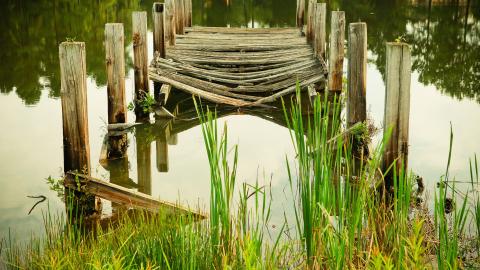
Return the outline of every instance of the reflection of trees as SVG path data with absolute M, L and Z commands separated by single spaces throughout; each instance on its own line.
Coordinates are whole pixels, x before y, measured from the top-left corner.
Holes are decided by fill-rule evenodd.
M 5 93 L 15 90 L 18 96 L 28 104 L 33 104 L 38 102 L 43 87 L 39 80 L 45 81 L 49 89 L 49 96 L 58 97 L 60 89 L 58 51 L 58 43 L 68 39 L 73 39 L 86 42 L 87 54 L 87 73 L 100 84 L 105 84 L 106 80 L 103 43 L 104 35 L 104 24 L 108 22 L 124 22 L 126 42 L 130 39 L 132 11 L 141 9 L 138 1 L 122 1 L 118 0 L 100 1 L 41 0 L 31 1 L 6 0 L 3 4 L 0 14 L 2 21 L 0 25 L 0 40 L 2 40 L 0 55 L 4 71 L 0 73 L 0 92 Z M 145 3 L 145 10 L 150 10 L 151 4 Z M 132 60 L 126 57 L 127 64 L 131 65 Z
M 40 98 L 43 80 L 49 84 L 50 96 L 57 97 L 59 93 L 59 84 L 58 44 L 68 38 L 86 42 L 87 50 L 87 73 L 101 85 L 106 83 L 103 45 L 104 33 L 104 24 L 108 22 L 124 22 L 126 42 L 130 41 L 131 25 L 131 13 L 135 10 L 146 10 L 149 14 L 154 0 L 143 0 L 125 1 L 117 0 L 95 1 L 47 0 L 28 1 L 6 0 L 0 12 L 3 21 L 0 25 L 0 37 L 1 42 L 0 58 L 3 62 L 3 70 L 0 74 L 0 92 L 5 93 L 16 91 L 17 95 L 28 104 L 35 104 Z M 469 19 L 465 25 L 465 14 L 467 10 L 465 5 L 428 7 L 428 0 L 426 5 L 414 6 L 409 4 L 410 0 L 331 0 L 327 3 L 332 10 L 345 10 L 348 22 L 363 20 L 368 23 L 368 46 L 373 55 L 372 61 L 383 75 L 385 63 L 385 42 L 394 40 L 402 35 L 413 46 L 414 68 L 420 75 L 420 82 L 434 85 L 443 93 L 458 98 L 468 98 L 480 101 L 480 90 L 477 84 L 480 80 L 480 24 L 478 20 L 480 13 L 479 0 L 452 1 L 455 3 L 470 2 Z M 253 21 L 257 27 L 278 26 L 294 26 L 296 0 L 193 0 L 193 22 L 198 25 L 215 26 L 252 26 Z M 131 66 L 132 59 L 126 57 L 127 64 Z

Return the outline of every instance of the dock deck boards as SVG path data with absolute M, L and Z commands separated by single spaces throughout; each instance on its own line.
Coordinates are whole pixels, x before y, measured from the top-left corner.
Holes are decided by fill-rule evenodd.
M 201 97 L 210 101 L 239 107 L 248 106 L 257 106 L 272 102 L 285 95 L 295 92 L 297 81 L 303 89 L 312 84 L 321 84 L 327 80 L 327 70 L 325 61 L 316 57 L 312 47 L 306 40 L 298 28 L 234 28 L 212 27 L 187 27 L 184 35 L 176 35 L 176 45 L 166 47 L 166 58 L 156 56 L 150 67 L 149 76 L 153 81 L 169 84 L 176 88 Z

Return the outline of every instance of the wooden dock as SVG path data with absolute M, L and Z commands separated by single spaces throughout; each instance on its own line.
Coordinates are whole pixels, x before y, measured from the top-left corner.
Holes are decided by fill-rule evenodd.
M 285 95 L 295 92 L 297 81 L 302 88 L 311 85 L 325 85 L 327 78 L 327 69 L 324 59 L 316 57 L 314 49 L 307 41 L 305 37 L 298 28 L 272 28 L 258 29 L 207 27 L 192 27 L 185 29 L 185 34 L 176 36 L 175 46 L 167 46 L 165 59 L 157 54 L 151 65 L 149 72 L 150 79 L 161 83 L 170 84 L 175 88 L 200 97 L 212 102 L 226 104 L 239 107 L 260 105 L 265 103 L 272 102 Z

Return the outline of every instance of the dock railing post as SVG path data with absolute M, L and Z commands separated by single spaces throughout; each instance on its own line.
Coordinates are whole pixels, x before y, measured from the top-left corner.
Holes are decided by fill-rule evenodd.
M 180 35 L 184 35 L 185 34 L 184 27 L 185 27 L 184 22 L 185 24 L 184 15 L 184 10 L 185 12 L 184 5 L 185 5 L 184 0 L 176 0 L 175 5 L 176 26 L 176 33 Z
M 165 33 L 164 28 L 165 24 L 164 9 L 164 3 L 154 2 L 152 11 L 153 23 L 153 38 L 154 58 L 158 52 L 158 56 L 164 59 L 166 55 L 165 42 Z M 156 82 L 154 84 L 154 94 L 155 100 L 159 101 L 159 96 L 160 94 L 161 84 Z M 175 2 L 179 4 L 179 1 Z M 178 21 L 178 19 L 180 18 L 176 17 Z
M 59 47 L 59 55 L 61 82 L 61 91 L 60 89 L 62 111 L 63 133 L 64 171 L 66 173 L 73 171 L 89 175 L 91 170 L 88 124 L 87 102 L 86 61 L 85 43 L 81 42 L 62 42 Z M 81 216 L 70 216 L 74 221 L 76 217 L 85 216 L 93 214 L 101 206 L 96 204 L 94 196 L 67 189 L 65 190 L 66 200 L 67 214 L 77 213 Z
M 326 14 L 327 16 L 326 7 L 326 3 L 316 3 L 314 19 L 314 34 L 313 32 L 314 40 L 314 45 L 315 53 L 318 59 L 326 60 L 325 56 L 326 36 Z
M 329 69 L 328 86 L 328 90 L 334 92 L 341 92 L 343 87 L 343 72 L 344 54 L 345 32 L 345 13 L 342 11 L 333 11 L 331 14 L 331 27 L 329 47 L 329 63 L 328 61 Z
M 313 44 L 314 38 L 314 21 L 316 5 L 316 0 L 309 0 L 308 4 L 307 17 L 307 18 L 306 39 L 309 44 Z
M 169 43 L 167 44 L 170 46 L 174 46 L 176 42 L 175 37 L 175 1 L 173 0 L 165 0 L 165 41 Z
M 108 109 L 108 124 L 126 123 L 127 119 L 127 112 L 125 96 L 125 75 L 124 42 L 124 28 L 122 23 L 107 23 L 105 26 L 105 41 L 106 59 L 107 81 Z M 122 157 L 125 153 L 127 145 L 127 140 L 126 135 L 122 135 L 118 136 L 111 136 L 109 139 L 109 158 L 117 158 Z
M 304 21 L 305 11 L 305 0 L 297 0 L 296 15 L 296 26 L 301 30 L 299 31 L 303 32 Z
M 357 123 L 366 121 L 366 78 L 367 56 L 367 27 L 366 23 L 359 22 L 359 23 L 349 23 L 348 44 L 348 79 L 347 102 L 347 128 L 352 126 Z
M 143 119 L 148 118 L 149 114 L 148 112 L 144 112 L 140 105 L 140 101 L 144 99 L 149 93 L 148 70 L 148 59 L 147 36 L 147 12 L 143 11 L 132 13 L 132 23 L 133 25 L 132 29 L 133 43 L 134 65 L 134 77 L 135 99 L 135 112 L 137 119 Z
M 408 159 L 409 116 L 410 110 L 410 94 L 411 72 L 411 53 L 409 45 L 401 42 L 391 42 L 386 44 L 386 83 L 384 125 L 384 139 L 390 133 L 389 139 L 386 145 L 382 163 L 382 167 L 384 172 L 396 161 L 397 176 L 402 168 L 405 173 L 407 171 Z M 390 171 L 385 178 L 385 187 L 390 193 L 394 185 L 392 176 L 394 172 Z

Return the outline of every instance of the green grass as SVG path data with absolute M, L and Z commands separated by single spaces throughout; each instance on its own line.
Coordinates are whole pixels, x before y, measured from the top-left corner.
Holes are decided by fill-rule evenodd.
M 0 241 L 0 255 L 7 269 L 430 269 L 437 265 L 439 269 L 455 269 L 476 265 L 465 258 L 465 239 L 473 243 L 478 261 L 480 222 L 480 211 L 478 185 L 478 168 L 476 156 L 470 163 L 471 184 L 470 197 L 455 197 L 456 206 L 451 214 L 445 214 L 445 198 L 458 193 L 448 173 L 451 155 L 450 151 L 447 169 L 442 179 L 446 184 L 436 190 L 433 215 L 429 215 L 427 210 L 413 207 L 413 176 L 402 168 L 391 167 L 394 186 L 393 199 L 386 201 L 381 195 L 382 174 L 380 170 L 382 154 L 388 137 L 366 156 L 353 147 L 355 140 L 366 136 L 366 122 L 347 130 L 341 117 L 342 97 L 330 102 L 320 96 L 315 100 L 312 117 L 304 117 L 298 93 L 290 109 L 284 109 L 296 155 L 294 162 L 286 162 L 293 198 L 291 205 L 295 210 L 295 216 L 287 216 L 278 233 L 273 237 L 269 230 L 272 197 L 268 186 L 242 184 L 240 190 L 235 190 L 238 158 L 238 146 L 228 146 L 228 130 L 226 124 L 221 130 L 217 125 L 215 112 L 196 102 L 210 168 L 210 213 L 208 219 L 199 222 L 185 216 L 174 217 L 140 211 L 127 211 L 107 226 L 96 225 L 91 231 L 65 224 L 65 217 L 44 214 L 45 237 L 33 239 L 22 247 L 11 238 Z M 467 220 L 471 220 L 474 228 L 467 237 Z M 296 231 L 299 235 L 291 236 L 290 231 Z

